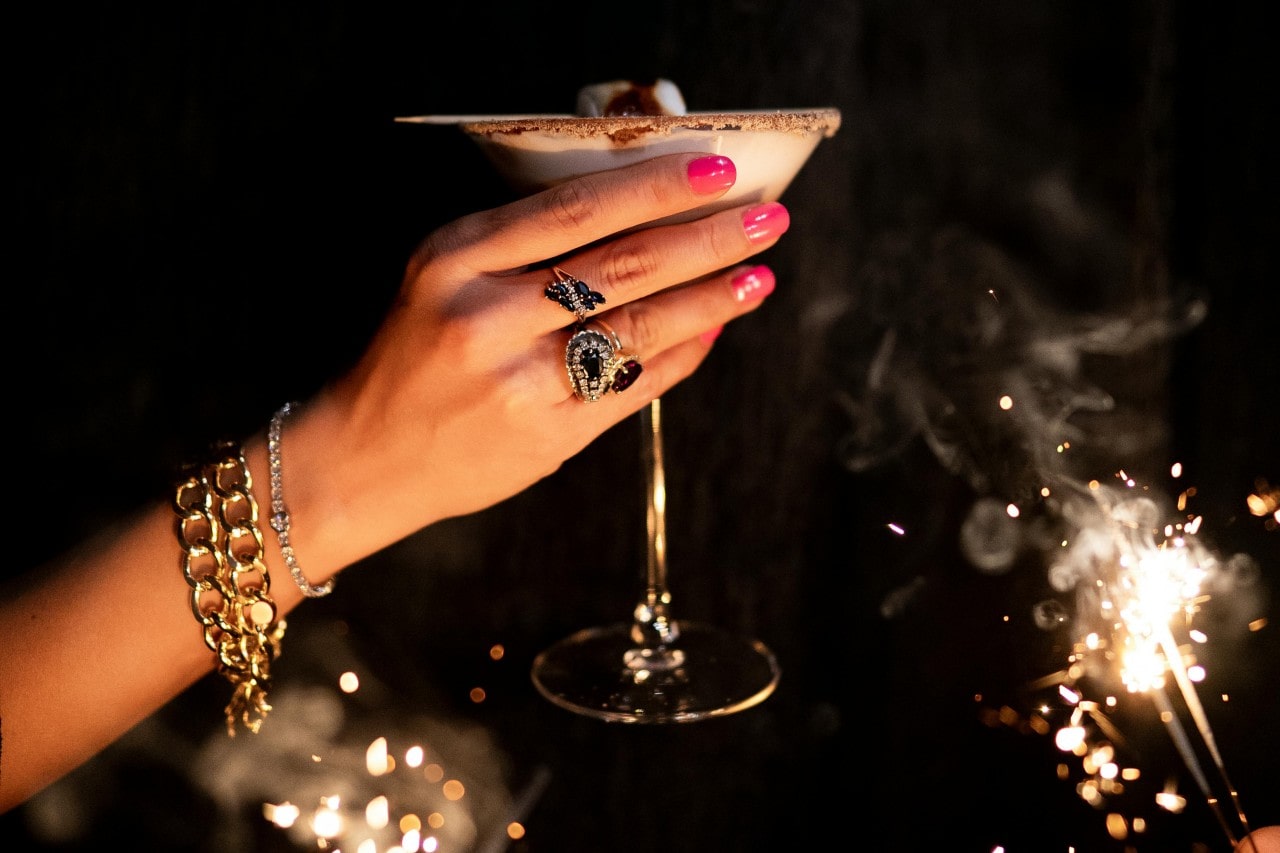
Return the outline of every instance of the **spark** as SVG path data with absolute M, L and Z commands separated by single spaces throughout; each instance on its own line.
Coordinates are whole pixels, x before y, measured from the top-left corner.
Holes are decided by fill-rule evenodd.
M 1078 641 L 1066 682 L 1059 685 L 1059 697 L 1076 708 L 1054 737 L 1059 749 L 1079 757 L 1087 778 L 1077 786 L 1077 794 L 1096 807 L 1128 777 L 1114 760 L 1113 743 L 1093 742 L 1084 724 L 1086 715 L 1101 728 L 1106 717 L 1075 687 L 1076 670 L 1086 656 L 1101 655 L 1105 664 L 1118 666 L 1118 676 L 1129 693 L 1150 696 L 1171 739 L 1232 845 L 1237 840 L 1211 787 L 1208 773 L 1191 741 L 1195 734 L 1230 796 L 1236 818 L 1247 836 L 1249 827 L 1234 786 L 1227 777 L 1225 765 L 1195 686 L 1206 678 L 1205 668 L 1174 639 L 1172 626 L 1181 624 L 1194 644 L 1207 643 L 1207 634 L 1188 625 L 1208 598 L 1203 589 L 1218 561 L 1196 539 L 1203 517 L 1194 515 L 1187 524 L 1159 523 L 1159 508 L 1123 469 L 1115 475 L 1125 491 L 1109 490 L 1095 479 L 1087 485 L 1101 512 L 1081 512 L 1082 526 L 1071 539 L 1084 576 L 1077 589 L 1087 632 Z M 1179 812 L 1186 801 L 1170 791 L 1156 798 L 1160 807 Z M 1108 830 L 1119 840 L 1130 831 L 1122 816 L 1108 817 Z M 1169 699 L 1171 689 L 1180 695 L 1191 725 L 1184 725 Z M 1179 511 L 1185 511 L 1185 499 L 1195 491 L 1188 488 L 1179 499 Z M 1105 733 L 1114 743 L 1118 739 L 1114 731 Z M 1115 697 L 1106 698 L 1107 707 L 1115 706 Z
M 1155 798 L 1157 805 L 1172 813 L 1180 813 L 1184 810 L 1187 803 L 1186 799 L 1170 788 L 1166 788 L 1166 790 L 1156 794 Z
M 1256 517 L 1264 518 L 1269 516 L 1272 523 L 1280 523 L 1280 487 L 1271 486 L 1266 480 L 1259 479 L 1255 486 L 1255 490 L 1246 497 L 1246 504 L 1250 513 Z
M 372 829 L 381 829 L 387 826 L 390 820 L 388 797 L 379 795 L 369 801 L 365 808 L 365 821 Z
M 311 829 L 318 838 L 331 839 L 339 836 L 343 833 L 345 821 L 336 804 L 330 805 L 326 804 L 316 810 L 312 816 L 311 823 Z
M 370 775 L 380 776 L 390 772 L 392 764 L 387 751 L 387 741 L 385 737 L 379 737 L 372 741 L 366 751 L 366 768 Z
M 293 826 L 301 815 L 301 811 L 299 807 L 287 801 L 279 804 L 265 803 L 263 807 L 264 817 L 270 822 L 281 828 L 288 828 Z

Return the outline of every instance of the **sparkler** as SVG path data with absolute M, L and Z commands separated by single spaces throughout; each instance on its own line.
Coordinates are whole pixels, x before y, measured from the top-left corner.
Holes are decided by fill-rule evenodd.
M 1192 621 L 1207 599 L 1206 582 L 1219 565 L 1213 553 L 1196 538 L 1201 519 L 1161 523 L 1159 506 L 1122 471 L 1116 477 L 1124 484 L 1119 490 L 1091 482 L 1087 491 L 1093 502 L 1080 501 L 1071 514 L 1082 524 L 1072 540 L 1063 540 L 1065 553 L 1051 574 L 1062 587 L 1075 580 L 1081 628 L 1086 632 L 1072 656 L 1072 665 L 1060 675 L 1060 695 L 1075 707 L 1069 724 L 1058 731 L 1056 742 L 1063 751 L 1091 755 L 1081 723 L 1087 713 L 1095 723 L 1103 719 L 1095 703 L 1082 701 L 1073 688 L 1085 671 L 1084 662 L 1101 656 L 1106 665 L 1117 664 L 1119 677 L 1130 693 L 1149 695 L 1182 759 L 1232 846 L 1239 841 L 1209 774 L 1214 772 L 1227 795 L 1233 816 L 1245 837 L 1251 831 L 1237 791 L 1229 778 L 1208 717 L 1194 686 L 1202 672 L 1190 651 L 1179 645 L 1174 636 L 1174 625 L 1189 632 Z M 1212 768 L 1206 770 L 1192 737 L 1169 699 L 1170 680 L 1176 688 Z M 1092 770 L 1108 769 L 1105 778 L 1115 776 L 1108 763 L 1094 760 Z M 1179 801 L 1167 797 L 1156 801 L 1167 807 Z
M 416 702 L 379 679 L 347 646 L 341 625 L 304 625 L 307 642 L 298 644 L 298 655 L 311 655 L 325 679 L 319 683 L 299 681 L 278 684 L 279 700 L 271 722 L 251 741 L 211 736 L 194 762 L 194 777 L 223 809 L 226 826 L 237 825 L 249 806 L 260 807 L 262 817 L 296 844 L 333 853 L 440 853 L 459 850 L 482 851 L 501 847 L 524 834 L 524 823 L 547 782 L 538 776 L 522 791 L 512 791 L 506 783 L 505 756 L 481 726 L 418 711 Z M 502 647 L 493 645 L 483 660 L 495 663 L 503 658 Z

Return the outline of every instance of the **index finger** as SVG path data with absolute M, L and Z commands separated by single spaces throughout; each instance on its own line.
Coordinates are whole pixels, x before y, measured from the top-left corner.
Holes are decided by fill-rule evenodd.
M 476 273 L 502 272 L 544 262 L 616 233 L 704 205 L 722 196 L 736 182 L 736 167 L 728 157 L 695 153 L 664 155 L 629 166 L 584 175 L 501 207 L 464 216 L 437 234 L 447 245 L 436 244 L 436 260 L 449 260 Z M 494 261 L 501 259 L 502 269 L 494 269 Z

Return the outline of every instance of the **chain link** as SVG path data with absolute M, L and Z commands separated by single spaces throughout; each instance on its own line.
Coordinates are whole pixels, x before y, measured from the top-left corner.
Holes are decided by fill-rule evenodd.
M 234 737 L 238 723 L 256 734 L 271 707 L 267 701 L 271 662 L 278 656 L 286 622 L 277 618 L 276 606 L 270 595 L 270 579 L 263 557 L 263 538 L 258 522 L 258 509 L 251 492 L 252 480 L 241 449 L 225 441 L 215 446 L 211 462 L 189 469 L 176 489 L 174 509 L 178 518 L 177 535 L 184 551 L 180 562 L 184 578 L 191 588 L 191 609 L 202 626 L 205 643 L 217 655 L 218 670 L 234 687 L 226 711 L 228 733 Z

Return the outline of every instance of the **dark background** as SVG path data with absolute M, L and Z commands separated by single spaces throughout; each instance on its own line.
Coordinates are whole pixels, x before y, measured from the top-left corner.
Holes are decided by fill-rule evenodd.
M 225 685 L 212 675 L 43 796 L 0 818 L 0 846 L 7 850 L 85 850 L 118 842 L 132 849 L 287 850 L 316 843 L 265 823 L 263 801 L 311 804 L 340 789 L 348 806 L 389 790 L 393 811 L 446 812 L 440 851 L 883 849 L 1123 851 L 1104 829 L 1108 812 L 1149 821 L 1128 847 L 1148 851 L 1226 851 L 1225 838 L 1150 703 L 1123 693 L 1113 715 L 1122 762 L 1144 769 L 1142 780 L 1095 808 L 1074 793 L 1080 772 L 1028 720 L 1057 694 L 1030 686 L 1063 666 L 1074 635 L 1035 627 L 1035 604 L 1058 597 L 1030 536 L 999 572 L 974 569 L 961 534 L 982 498 L 1024 502 L 1046 474 L 1043 451 L 1069 437 L 1078 454 L 1054 475 L 1110 481 L 1119 469 L 1168 499 L 1193 486 L 1203 534 L 1233 571 L 1204 608 L 1212 640 L 1196 653 L 1210 673 L 1201 691 L 1227 769 L 1254 824 L 1280 823 L 1276 730 L 1276 531 L 1246 510 L 1245 496 L 1277 479 L 1273 28 L 1253 13 L 1192 3 L 1089 4 L 655 0 L 641 6 L 453 4 L 383 12 L 374 4 L 177 4 L 161 12 L 119 6 L 55 7 L 10 17 L 11 228 L 6 348 L 12 496 L 8 571 L 28 571 L 140 503 L 166 493 L 175 468 L 208 439 L 259 430 L 282 400 L 303 398 L 359 354 L 396 287 L 408 252 L 435 225 L 508 197 L 468 142 L 450 129 L 395 125 L 394 116 L 428 113 L 571 112 L 579 85 L 618 78 L 676 80 L 692 110 L 839 106 L 845 118 L 786 193 L 793 231 L 765 256 L 780 285 L 763 309 L 727 328 L 705 368 L 666 398 L 670 555 L 676 611 L 760 637 L 779 655 L 784 678 L 767 703 L 734 717 L 679 727 L 621 727 L 578 718 L 541 700 L 527 678 L 533 655 L 572 630 L 626 617 L 645 565 L 637 427 L 623 423 L 538 486 L 486 512 L 427 529 L 342 575 L 335 594 L 294 613 L 277 673 L 276 709 L 260 736 L 227 741 L 220 721 Z M 364 745 L 381 733 L 395 755 L 417 741 L 469 790 L 461 810 L 402 767 L 391 780 L 363 776 Z M 585 486 L 614 490 L 589 536 L 569 537 L 549 517 Z M 1015 387 L 1042 417 L 1011 423 L 990 413 L 993 395 Z M 112 643 L 146 614 L 106 614 L 92 629 Z M 1181 816 L 1155 809 L 1153 796 L 1168 784 L 1189 800 Z M 337 698 L 336 673 L 359 671 L 362 691 Z M 527 837 L 506 844 L 501 827 L 522 820 Z M 1051 503 L 1034 522 L 1056 530 Z

